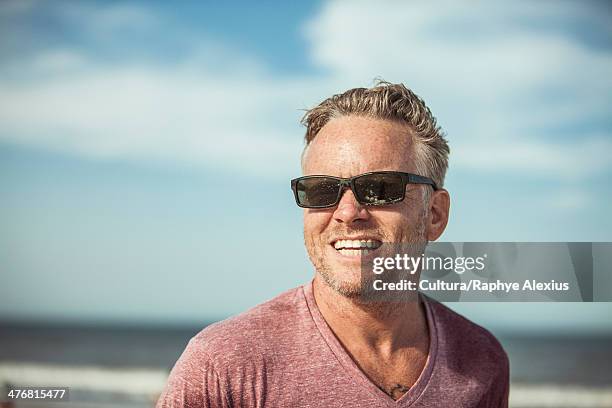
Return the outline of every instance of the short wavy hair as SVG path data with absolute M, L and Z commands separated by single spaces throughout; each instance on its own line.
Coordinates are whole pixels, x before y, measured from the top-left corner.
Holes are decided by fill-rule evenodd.
M 314 140 L 320 130 L 332 119 L 344 116 L 356 115 L 394 121 L 407 124 L 412 131 L 410 136 L 414 138 L 415 165 L 420 174 L 431 178 L 439 188 L 443 187 L 450 150 L 444 134 L 430 110 L 422 99 L 402 84 L 394 84 L 383 81 L 378 81 L 372 88 L 354 88 L 328 98 L 315 107 L 307 111 L 301 122 L 307 128 L 305 136 L 306 148 Z

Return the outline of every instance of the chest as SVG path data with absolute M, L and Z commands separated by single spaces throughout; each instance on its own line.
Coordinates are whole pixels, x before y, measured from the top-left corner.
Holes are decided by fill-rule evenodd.
M 353 357 L 356 363 L 365 375 L 371 382 L 388 395 L 395 400 L 401 398 L 417 381 L 427 362 L 427 351 L 419 349 L 409 349 L 391 359 L 376 358 L 375 356 L 365 354 Z

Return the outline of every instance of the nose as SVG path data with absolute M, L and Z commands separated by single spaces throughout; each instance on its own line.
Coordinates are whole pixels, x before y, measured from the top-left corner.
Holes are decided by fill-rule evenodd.
M 338 222 L 346 223 L 350 223 L 362 220 L 364 221 L 369 218 L 369 213 L 367 209 L 357 201 L 351 189 L 347 187 L 343 192 L 340 200 L 333 214 L 334 219 Z

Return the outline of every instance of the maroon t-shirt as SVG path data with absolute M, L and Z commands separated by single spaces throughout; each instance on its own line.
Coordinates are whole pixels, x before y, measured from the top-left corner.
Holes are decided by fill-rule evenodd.
M 507 356 L 496 338 L 483 328 L 469 321 L 438 302 L 424 297 L 430 336 L 429 354 L 425 366 L 414 386 L 396 402 L 367 378 L 343 347 L 326 323 L 315 302 L 311 283 L 291 290 L 242 314 L 207 327 L 193 338 L 171 372 L 167 385 L 157 404 L 157 408 L 184 407 L 321 407 L 328 408 L 381 407 L 507 407 L 509 384 L 509 365 Z

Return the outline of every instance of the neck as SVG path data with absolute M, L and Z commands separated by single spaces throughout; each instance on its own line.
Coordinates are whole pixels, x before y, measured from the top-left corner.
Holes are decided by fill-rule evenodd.
M 339 293 L 331 287 L 317 274 L 313 284 L 313 293 L 320 312 L 332 330 L 347 349 L 365 349 L 374 354 L 390 358 L 398 351 L 408 348 L 416 348 L 428 343 L 429 336 L 425 314 L 421 301 L 365 303 L 359 299 L 349 298 Z

